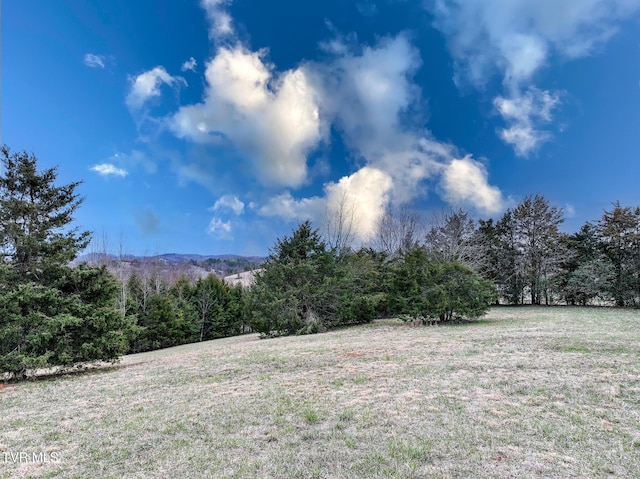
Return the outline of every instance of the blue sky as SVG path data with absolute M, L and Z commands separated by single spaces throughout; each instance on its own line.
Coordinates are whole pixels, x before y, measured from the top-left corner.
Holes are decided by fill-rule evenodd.
M 86 198 L 76 217 L 76 224 L 107 240 L 114 251 L 122 243 L 128 253 L 265 254 L 274 241 L 307 218 L 320 227 L 326 214 L 344 202 L 355 211 L 358 241 L 365 244 L 384 208 L 407 204 L 425 213 L 447 206 L 463 207 L 477 218 L 497 217 L 529 194 L 540 193 L 566 212 L 565 231 L 574 232 L 586 221 L 595 220 L 617 199 L 624 205 L 640 206 L 640 0 L 327 0 L 323 2 L 232 0 L 56 0 L 23 0 L 2 2 L 2 143 L 36 154 L 42 167 L 59 166 L 59 182 L 83 181 L 80 191 Z

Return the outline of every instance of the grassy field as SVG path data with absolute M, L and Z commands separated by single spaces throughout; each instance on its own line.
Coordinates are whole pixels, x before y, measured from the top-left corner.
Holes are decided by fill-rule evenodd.
M 314 336 L 260 340 L 254 335 L 225 339 L 125 357 L 119 365 L 86 373 L 13 385 L 0 390 L 0 478 L 44 477 L 77 478 L 415 478 L 640 477 L 640 312 L 582 308 L 496 308 L 481 322 L 453 326 L 411 327 L 391 320 Z

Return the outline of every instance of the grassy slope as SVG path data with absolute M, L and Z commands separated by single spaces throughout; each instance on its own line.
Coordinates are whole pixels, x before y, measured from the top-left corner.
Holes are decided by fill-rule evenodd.
M 0 390 L 0 478 L 26 477 L 109 478 L 284 477 L 310 478 L 439 477 L 638 477 L 640 466 L 640 312 L 599 309 L 494 308 L 483 322 L 457 326 L 413 328 L 390 321 L 313 336 L 260 340 L 250 335 L 126 357 L 116 368 L 80 375 L 22 384 Z M 3 452 L 59 453 L 60 462 L 17 464 L 3 461 Z

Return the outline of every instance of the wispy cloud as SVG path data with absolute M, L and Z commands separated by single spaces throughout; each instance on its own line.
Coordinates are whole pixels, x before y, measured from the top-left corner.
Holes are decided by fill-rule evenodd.
M 89 67 L 94 68 L 100 68 L 105 69 L 105 63 L 106 57 L 102 55 L 98 55 L 90 53 L 86 53 L 84 57 L 84 64 Z
M 100 164 L 97 164 L 91 167 L 91 170 L 96 172 L 102 176 L 115 176 L 124 177 L 128 175 L 127 171 L 112 164 L 108 163 L 104 163 Z
M 289 220 L 300 220 L 315 219 L 319 218 L 325 207 L 325 200 L 317 196 L 309 198 L 295 199 L 289 191 L 283 193 L 270 198 L 265 204 L 258 209 L 258 214 L 262 216 L 271 217 L 277 217 Z
M 213 211 L 231 211 L 234 215 L 239 215 L 243 214 L 245 205 L 237 196 L 233 195 L 224 195 L 217 200 L 214 205 L 211 209 Z
M 506 98 L 499 96 L 494 99 L 494 106 L 507 123 L 509 127 L 499 130 L 500 137 L 507 143 L 514 147 L 516 154 L 523 156 L 527 156 L 549 138 L 550 134 L 541 129 L 542 125 L 549 123 L 552 119 L 552 112 L 557 106 L 559 102 L 559 94 L 546 91 L 541 91 L 535 88 L 530 88 L 525 94 L 515 95 L 511 98 Z
M 212 192 L 217 192 L 218 185 L 217 176 L 210 164 L 206 161 L 197 162 L 193 161 L 188 163 L 184 162 L 180 157 L 176 156 L 171 159 L 172 167 L 177 176 L 179 185 L 184 187 L 190 183 L 198 184 Z
M 226 37 L 230 37 L 235 34 L 231 16 L 225 9 L 226 6 L 232 3 L 232 0 L 201 0 L 201 6 L 205 11 L 210 22 L 209 33 L 210 38 L 216 40 L 220 40 Z
M 140 166 L 146 171 L 146 173 L 152 174 L 157 172 L 157 164 L 144 152 L 140 150 L 133 150 L 129 153 L 117 152 L 107 159 L 107 163 L 112 164 L 116 163 L 130 168 L 131 167 L 136 168 Z
M 510 103 L 523 106 L 517 120 L 508 115 L 504 117 L 509 126 L 500 132 L 500 137 L 515 148 L 517 154 L 525 156 L 548 138 L 548 133 L 538 131 L 536 123 L 544 108 L 544 98 L 557 99 L 557 92 L 535 90 L 536 94 L 543 102 L 541 109 L 529 108 L 530 116 L 525 118 L 526 102 L 531 101 L 531 87 L 538 72 L 545 67 L 552 55 L 556 54 L 568 59 L 589 55 L 600 45 L 616 33 L 618 24 L 640 8 L 640 0 L 564 0 L 560 3 L 555 0 L 427 0 L 425 4 L 435 17 L 434 25 L 446 35 L 455 63 L 455 81 L 459 85 L 469 84 L 482 89 L 495 73 L 501 76 L 506 92 L 495 99 L 499 112 L 506 111 L 499 106 Z M 541 106 L 535 98 L 533 106 Z
M 356 6 L 358 10 L 363 16 L 368 17 L 373 16 L 378 13 L 378 9 L 376 4 L 372 1 L 368 0 L 356 2 Z
M 617 24 L 640 8 L 640 0 L 565 0 L 560 4 L 554 0 L 540 0 L 533 2 L 529 0 L 430 0 L 425 3 L 435 16 L 435 26 L 448 36 L 450 49 L 457 63 L 457 69 L 461 79 L 483 85 L 494 72 L 501 72 L 506 85 L 528 81 L 545 63 L 554 51 L 567 58 L 574 58 L 591 54 L 595 47 L 610 38 L 617 30 Z
M 576 211 L 575 207 L 571 204 L 567 203 L 566 202 L 563 208 L 563 211 L 566 218 L 575 218 L 577 214 Z
M 182 83 L 186 86 L 186 82 L 183 78 L 171 76 L 162 66 L 158 66 L 133 78 L 130 78 L 131 87 L 129 93 L 126 98 L 126 104 L 133 109 L 139 109 L 151 98 L 160 96 L 160 88 L 162 84 L 173 85 Z
M 189 60 L 185 61 L 182 65 L 181 67 L 181 71 L 195 71 L 197 64 L 196 60 L 192 57 L 190 57 Z
M 206 230 L 207 233 L 219 239 L 233 239 L 232 234 L 232 226 L 230 221 L 224 221 L 219 218 L 214 217 L 210 222 Z

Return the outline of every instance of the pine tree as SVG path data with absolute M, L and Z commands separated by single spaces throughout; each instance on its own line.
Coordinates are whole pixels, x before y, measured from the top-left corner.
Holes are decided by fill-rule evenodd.
M 611 211 L 605 211 L 602 217 L 597 224 L 596 229 L 601 249 L 613 268 L 613 278 L 610 288 L 610 294 L 614 298 L 616 306 L 637 306 L 640 302 L 640 208 L 622 207 L 619 202 L 615 202 Z
M 559 266 L 563 258 L 560 239 L 559 227 L 564 221 L 562 211 L 552 205 L 543 197 L 539 195 L 526 197 L 513 211 L 514 229 L 521 261 L 520 265 L 522 274 L 527 281 L 531 300 L 531 304 L 540 304 L 543 296 L 547 305 L 549 302 L 549 291 L 551 282 L 559 270 Z
M 74 259 L 79 251 L 85 248 L 90 242 L 90 232 L 80 232 L 77 228 L 65 229 L 73 219 L 73 215 L 83 200 L 74 192 L 81 182 L 60 186 L 53 185 L 58 174 L 55 167 L 38 173 L 36 157 L 25 152 L 12 154 L 7 146 L 1 146 L 0 152 L 4 175 L 0 177 L 0 249 L 4 262 L 12 266 L 17 275 L 16 280 L 22 282 L 33 280 L 42 281 L 47 268 L 52 265 L 65 264 Z
M 255 331 L 268 335 L 301 334 L 321 331 L 336 325 L 340 322 L 340 278 L 336 266 L 336 257 L 332 252 L 328 251 L 317 230 L 312 229 L 311 223 L 308 221 L 298 226 L 291 237 L 278 240 L 261 273 L 257 275 L 255 284 L 251 290 L 253 316 L 252 327 Z
M 66 366 L 99 360 L 112 361 L 126 350 L 131 330 L 130 325 L 121 314 L 115 311 L 117 288 L 114 278 L 103 268 L 91 268 L 84 266 L 72 268 L 68 265 L 90 241 L 90 233 L 71 227 L 74 213 L 83 201 L 76 192 L 79 182 L 56 187 L 57 172 L 55 168 L 38 171 L 36 157 L 25 153 L 12 153 L 8 147 L 2 145 L 0 152 L 3 173 L 0 177 L 0 372 L 7 372 L 17 378 L 26 376 L 29 369 Z
M 558 285 L 567 304 L 576 305 L 586 305 L 597 298 L 601 300 L 608 300 L 612 288 L 613 274 L 613 267 L 602 251 L 596 228 L 592 223 L 586 222 L 578 232 L 563 237 L 564 248 L 567 252 L 564 260 L 561 265 L 562 270 L 558 278 Z

